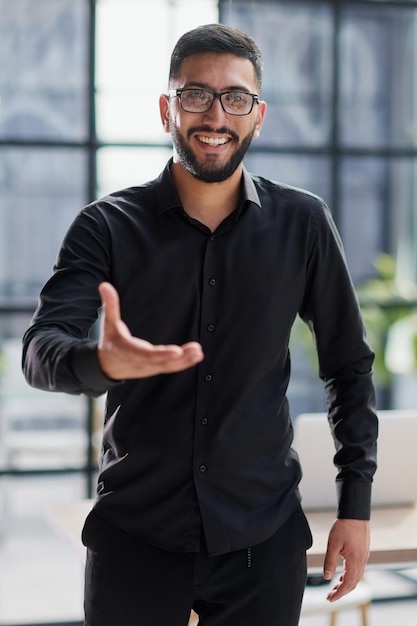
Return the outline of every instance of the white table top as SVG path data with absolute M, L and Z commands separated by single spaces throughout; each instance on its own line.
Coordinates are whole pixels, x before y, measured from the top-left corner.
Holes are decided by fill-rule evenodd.
M 372 509 L 371 522 L 371 551 L 368 563 L 372 565 L 383 565 L 392 566 L 407 563 L 417 563 L 417 506 L 411 507 L 378 508 Z M 308 563 L 310 567 L 318 567 L 322 566 L 327 543 L 328 533 L 335 516 L 333 512 L 325 511 L 306 511 L 313 536 L 313 545 L 308 554 Z
M 371 522 L 371 552 L 368 565 L 406 565 L 410 563 L 417 564 L 417 505 L 413 507 L 383 508 L 373 510 Z M 46 513 L 48 521 L 58 534 L 71 544 L 83 559 L 86 551 L 81 542 L 81 532 L 84 521 L 93 504 L 93 500 L 82 500 L 77 502 L 53 504 L 49 506 Z M 327 542 L 328 533 L 335 516 L 334 512 L 328 511 L 306 511 L 307 516 L 313 536 L 313 546 L 308 552 L 308 567 L 313 568 L 322 568 Z

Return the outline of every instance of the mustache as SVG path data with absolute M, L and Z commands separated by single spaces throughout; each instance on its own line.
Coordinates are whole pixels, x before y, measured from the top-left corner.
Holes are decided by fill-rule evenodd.
M 208 133 L 223 134 L 227 134 L 231 136 L 234 141 L 239 142 L 239 136 L 231 129 L 227 127 L 223 127 L 216 129 L 210 127 L 206 125 L 198 127 L 193 127 L 188 130 L 187 135 L 188 139 L 192 138 L 191 137 L 193 133 Z

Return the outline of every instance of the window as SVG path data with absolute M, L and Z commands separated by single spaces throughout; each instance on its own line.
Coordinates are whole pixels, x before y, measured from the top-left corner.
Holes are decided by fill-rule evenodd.
M 262 1 L 237 0 L 233 2 L 220 2 L 220 21 L 241 27 L 254 37 L 263 52 L 265 67 L 263 97 L 268 103 L 267 117 L 259 139 L 253 143 L 246 158 L 247 169 L 317 193 L 329 204 L 343 241 L 352 277 L 358 287 L 376 275 L 375 263 L 382 252 L 396 258 L 398 279 L 417 281 L 417 169 L 417 2 L 390 2 L 321 0 Z M 293 375 L 289 393 L 293 415 L 323 407 L 322 390 L 316 376 L 317 364 L 303 328 L 297 324 L 293 337 Z M 389 407 L 391 390 L 387 388 L 386 367 L 379 368 L 381 373 L 376 383 L 383 385 L 376 396 L 382 408 Z M 378 330 L 378 338 L 384 346 L 382 332 Z M 384 362 L 384 355 L 379 355 L 379 363 Z
M 63 236 L 80 208 L 98 195 L 118 187 L 146 180 L 158 173 L 171 154 L 169 138 L 162 133 L 158 110 L 158 96 L 165 90 L 170 49 L 180 34 L 199 23 L 218 20 L 217 4 L 210 0 L 155 0 L 151 3 L 140 0 L 0 0 L 0 226 L 0 562 L 0 624 L 82 623 L 83 565 L 76 552 L 57 536 L 45 519 L 49 503 L 74 501 L 93 493 L 99 443 L 93 430 L 100 427 L 103 401 L 43 392 L 28 387 L 20 370 L 21 339 L 36 305 L 39 291 L 50 274 Z
M 170 55 L 175 42 L 182 33 L 200 24 L 218 21 L 217 3 L 212 0 L 173 0 L 155 0 L 151 3 L 133 0 L 96 0 L 96 129 L 99 146 L 97 153 L 97 195 L 126 186 L 146 182 L 158 175 L 171 155 L 171 146 L 169 138 L 163 130 L 159 114 L 159 95 L 167 92 L 167 87 Z
M 415 96 L 417 85 L 417 2 L 402 2 L 269 1 L 251 1 L 220 2 L 220 21 L 239 26 L 254 36 L 264 54 L 265 70 L 263 96 L 268 103 L 267 119 L 259 140 L 254 143 L 246 164 L 252 169 L 266 171 L 268 176 L 302 186 L 322 196 L 329 203 L 341 233 L 354 281 L 357 285 L 374 274 L 373 262 L 381 251 L 397 255 L 401 276 L 417 278 L 415 169 L 417 152 L 417 109 Z

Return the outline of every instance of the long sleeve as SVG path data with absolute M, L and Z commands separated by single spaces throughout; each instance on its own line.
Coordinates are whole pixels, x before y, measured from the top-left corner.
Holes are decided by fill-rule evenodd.
M 328 418 L 335 445 L 334 462 L 338 469 L 336 483 L 339 502 L 338 516 L 344 518 L 370 519 L 371 485 L 376 466 L 377 419 L 375 412 L 375 392 L 372 377 L 373 352 L 367 344 L 360 309 L 345 261 L 342 244 L 326 207 L 318 221 L 316 235 L 309 262 L 309 273 L 307 283 L 309 287 L 301 313 L 302 317 L 311 328 L 316 343 L 320 369 L 319 374 L 325 383 L 328 406 Z
M 79 394 L 84 393 L 94 397 L 102 394 L 115 383 L 106 377 L 100 368 L 97 356 L 97 343 L 94 338 L 90 338 L 90 334 L 98 315 L 100 300 L 97 288 L 100 281 L 109 278 L 109 269 L 108 247 L 105 237 L 105 229 L 99 219 L 98 213 L 92 210 L 88 212 L 82 211 L 69 230 L 60 250 L 53 274 L 44 287 L 40 295 L 39 305 L 34 315 L 30 326 L 23 338 L 23 372 L 30 385 L 45 390 Z

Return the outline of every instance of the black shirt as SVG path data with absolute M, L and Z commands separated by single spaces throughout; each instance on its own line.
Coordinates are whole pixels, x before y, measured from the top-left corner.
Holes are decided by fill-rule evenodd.
M 327 391 L 330 422 L 338 448 L 339 517 L 369 518 L 371 482 L 375 467 L 376 418 L 371 370 L 373 355 L 364 338 L 363 324 L 338 235 L 325 203 L 311 194 L 243 172 L 240 206 L 213 232 L 185 214 L 173 184 L 169 163 L 159 178 L 144 185 L 119 191 L 87 206 L 79 213 L 65 238 L 53 274 L 41 293 L 40 303 L 24 339 L 24 370 L 29 383 L 43 389 L 96 396 L 108 391 L 100 472 L 95 510 L 102 517 L 147 542 L 175 551 L 198 551 L 202 526 L 210 554 L 223 553 L 261 542 L 272 535 L 299 504 L 300 466 L 292 445 L 292 428 L 286 394 L 290 374 L 289 337 L 297 313 L 311 326 L 318 350 L 320 373 Z M 99 368 L 95 341 L 87 337 L 101 304 L 96 286 L 103 280 L 110 281 L 120 294 L 122 317 L 132 334 L 158 344 L 200 341 L 206 358 L 197 366 L 180 373 L 161 375 L 139 380 L 110 381 Z

